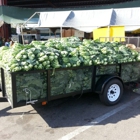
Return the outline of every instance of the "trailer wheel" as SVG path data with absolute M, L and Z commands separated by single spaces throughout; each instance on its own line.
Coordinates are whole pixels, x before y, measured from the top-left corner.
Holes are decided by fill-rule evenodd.
M 106 105 L 113 105 L 117 104 L 120 100 L 123 94 L 123 86 L 122 82 L 118 79 L 113 79 L 109 81 L 105 86 L 102 93 L 100 95 L 100 100 Z

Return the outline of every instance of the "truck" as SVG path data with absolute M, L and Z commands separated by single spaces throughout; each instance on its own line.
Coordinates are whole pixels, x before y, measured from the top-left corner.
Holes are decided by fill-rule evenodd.
M 123 95 L 124 91 L 125 84 L 132 84 L 136 87 L 139 83 L 140 79 L 140 61 L 132 61 L 130 58 L 131 62 L 127 62 L 119 60 L 118 63 L 102 64 L 90 65 L 71 67 L 64 67 L 44 69 L 37 69 L 25 71 L 19 71 L 11 72 L 6 69 L 1 67 L 0 72 L 2 92 L 2 96 L 6 98 L 9 102 L 12 108 L 30 104 L 41 103 L 45 104 L 53 100 L 59 99 L 76 95 L 82 95 L 88 93 L 94 94 L 98 94 L 100 98 L 101 102 L 108 106 L 118 104 L 121 99 Z

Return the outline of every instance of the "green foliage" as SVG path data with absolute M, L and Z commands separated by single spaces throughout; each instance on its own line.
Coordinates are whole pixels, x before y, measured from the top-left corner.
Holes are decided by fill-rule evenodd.
M 12 48 L 6 47 L 4 46 L 0 48 L 0 67 L 2 67 L 10 71 L 10 72 L 21 71 L 26 71 L 38 69 L 50 69 L 59 68 L 84 66 L 97 65 L 103 65 L 121 63 L 140 61 L 140 53 L 134 50 L 130 49 L 118 42 L 99 42 L 99 40 L 91 40 L 85 39 L 81 42 L 80 39 L 76 37 L 66 37 L 68 38 L 63 38 L 51 39 L 47 41 L 33 41 L 29 44 L 27 45 L 23 45 L 19 43 L 15 43 L 13 47 Z

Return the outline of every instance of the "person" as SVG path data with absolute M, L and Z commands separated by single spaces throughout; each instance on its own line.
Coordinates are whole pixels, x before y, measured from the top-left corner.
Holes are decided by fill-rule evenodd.
M 12 38 L 9 45 L 11 48 L 14 44 L 14 42 Z
M 9 47 L 10 46 L 10 42 L 8 38 L 6 42 L 5 41 L 5 46 Z

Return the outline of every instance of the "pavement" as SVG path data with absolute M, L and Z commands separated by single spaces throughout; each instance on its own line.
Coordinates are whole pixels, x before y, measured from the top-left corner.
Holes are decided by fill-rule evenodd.
M 122 99 L 117 105 L 111 106 L 106 106 L 100 102 L 99 97 L 95 95 L 89 94 L 81 96 L 83 97 L 77 96 L 71 97 L 58 100 L 52 101 L 45 106 L 38 104 L 33 105 L 29 105 L 12 109 L 9 103 L 4 99 L 0 97 L 0 140 L 28 140 L 26 139 L 34 140 L 38 140 L 42 139 L 49 140 L 140 140 L 140 98 L 140 94 L 132 92 L 130 89 L 126 89 Z

